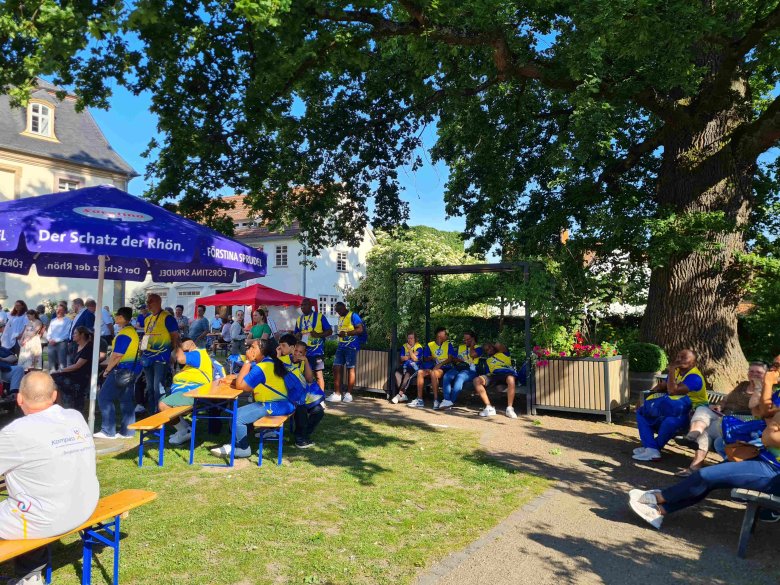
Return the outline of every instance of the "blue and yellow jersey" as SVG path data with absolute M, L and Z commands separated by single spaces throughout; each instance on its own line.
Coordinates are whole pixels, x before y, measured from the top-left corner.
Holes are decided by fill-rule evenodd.
M 252 366 L 244 378 L 244 382 L 248 385 L 253 388 L 254 400 L 257 402 L 273 402 L 287 399 L 287 389 L 283 378 L 276 375 L 274 371 L 274 363 L 272 359 L 267 358 Z
M 178 324 L 174 316 L 164 310 L 156 315 L 148 315 L 144 322 L 144 338 L 146 345 L 146 349 L 143 354 L 146 360 L 168 362 L 170 359 L 172 347 L 171 333 L 177 333 L 179 329 Z
M 358 325 L 362 325 L 363 321 L 358 314 L 350 311 L 344 317 L 338 316 L 338 333 L 343 331 L 348 334 L 353 331 Z M 354 335 L 348 335 L 344 338 L 339 338 L 339 347 L 345 347 L 359 349 L 360 345 L 359 337 Z
M 177 373 L 173 378 L 171 389 L 171 393 L 205 390 L 209 389 L 213 380 L 224 377 L 224 370 L 220 364 L 213 361 L 205 348 L 193 351 L 185 352 L 185 364 L 182 370 Z
M 493 355 L 488 357 L 486 361 L 489 374 L 503 374 L 516 376 L 517 374 L 513 367 L 510 355 L 502 352 L 498 352 Z
M 292 361 L 292 355 L 280 356 L 280 359 L 285 365 L 288 371 L 292 373 L 305 385 L 306 384 L 305 373 L 305 365 L 303 361 L 297 363 Z
M 325 317 L 316 311 L 312 311 L 308 316 L 302 315 L 297 319 L 294 331 L 297 334 L 306 335 L 312 332 L 321 333 L 331 328 L 331 326 Z M 314 338 L 308 337 L 306 341 L 307 345 L 307 356 L 319 356 L 324 355 L 324 338 Z
M 118 369 L 134 369 L 136 373 L 140 372 L 142 368 L 140 357 L 136 355 L 139 350 L 139 338 L 135 328 L 130 325 L 125 325 L 112 342 L 112 353 L 116 352 L 123 355 L 116 367 Z
M 426 346 L 423 353 L 423 358 L 431 357 L 435 358 L 434 364 L 427 360 L 426 367 L 431 367 L 440 364 L 456 354 L 454 346 L 448 341 L 446 341 L 440 345 L 434 341 L 430 341 Z M 443 367 L 443 369 L 448 369 L 449 365 Z
M 483 353 L 482 347 L 476 346 L 469 348 L 464 344 L 460 344 L 457 353 L 457 357 L 461 360 L 468 366 L 472 368 L 475 367 L 479 359 Z M 473 350 L 477 357 L 472 357 L 471 353 Z
M 675 382 L 682 383 L 690 390 L 687 394 L 691 401 L 692 405 L 692 409 L 702 406 L 708 405 L 708 400 L 706 386 L 703 376 L 698 368 L 694 367 L 683 376 L 679 371 L 679 369 L 675 371 Z M 681 399 L 684 395 L 673 395 L 669 398 L 676 399 Z
M 401 359 L 404 360 L 403 365 L 405 366 L 413 364 L 421 365 L 421 362 L 423 349 L 421 343 L 415 343 L 412 347 L 405 343 L 400 347 Z M 415 356 L 417 361 L 416 362 L 409 358 L 409 356 Z

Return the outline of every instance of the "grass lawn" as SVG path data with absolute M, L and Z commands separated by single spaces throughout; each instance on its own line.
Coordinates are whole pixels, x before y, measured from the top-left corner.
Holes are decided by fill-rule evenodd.
M 286 444 L 284 466 L 277 467 L 269 446 L 263 468 L 257 469 L 255 455 L 226 470 L 187 465 L 185 449 L 166 450 L 165 467 L 136 468 L 137 449 L 99 459 L 98 470 L 103 495 L 127 488 L 152 489 L 159 494 L 158 500 L 133 512 L 122 524 L 128 536 L 122 542 L 121 584 L 252 584 L 281 583 L 354 584 L 409 583 L 422 568 L 466 545 L 549 485 L 545 480 L 508 469 L 481 452 L 475 433 L 411 425 L 397 425 L 368 419 L 328 415 L 316 433 L 317 447 L 302 452 Z M 81 545 L 75 537 L 54 546 L 54 582 L 58 585 L 79 584 Z M 110 549 L 97 554 L 105 578 L 96 564 L 93 576 L 96 583 L 109 582 L 112 560 Z M 206 447 L 217 443 L 206 441 L 196 454 L 196 460 L 207 461 Z

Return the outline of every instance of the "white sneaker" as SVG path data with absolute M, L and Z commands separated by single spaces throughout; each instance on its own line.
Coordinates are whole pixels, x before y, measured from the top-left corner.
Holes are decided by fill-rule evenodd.
M 433 407 L 434 410 L 438 410 L 440 407 L 441 402 L 438 400 L 434 400 Z
M 400 400 L 400 394 L 396 394 L 391 400 L 391 403 L 396 404 L 398 404 Z
M 644 453 L 647 449 L 646 448 L 642 446 L 634 449 L 633 452 L 635 455 Z
M 629 501 L 635 501 L 639 502 L 643 504 L 654 505 L 658 504 L 655 494 L 660 492 L 660 490 L 646 490 L 633 489 L 629 491 Z
M 443 399 L 439 405 L 439 408 L 442 409 L 450 408 L 454 406 L 454 404 L 452 401 L 448 400 L 444 400 Z
M 7 581 L 7 585 L 44 585 L 45 582 L 43 578 L 40 574 L 36 574 L 36 575 L 25 578 L 17 579 L 11 579 Z
M 639 461 L 655 461 L 661 459 L 661 454 L 659 450 L 650 448 L 648 448 L 643 452 L 638 454 L 634 454 L 632 458 Z
M 179 445 L 185 443 L 191 439 L 191 430 L 187 429 L 180 430 L 169 437 L 169 443 L 173 445 Z
M 424 408 L 425 406 L 424 401 L 418 398 L 411 401 L 407 404 L 408 407 L 415 408 Z
M 657 529 L 661 528 L 663 521 L 663 516 L 656 505 L 645 504 L 638 501 L 630 501 L 629 504 L 631 508 L 638 516 Z
M 348 392 L 343 394 L 342 402 L 347 403 L 349 403 L 353 401 L 353 397 L 352 397 L 351 393 Z
M 340 394 L 336 394 L 335 392 L 331 394 L 325 399 L 328 402 L 341 402 L 342 400 L 342 395 Z
M 513 407 L 509 406 L 506 410 L 505 412 L 506 416 L 512 419 L 517 419 L 517 415 Z
M 101 431 L 98 432 L 93 434 L 93 438 L 102 439 L 114 440 L 119 438 L 119 435 L 116 434 L 112 436 L 110 436 Z
M 483 410 L 479 411 L 479 416 L 483 417 L 496 416 L 497 413 L 495 408 L 494 407 L 489 405 L 490 406 L 486 406 Z
M 127 440 L 131 439 L 135 439 L 136 437 L 134 433 L 132 434 L 126 434 L 128 435 L 121 434 L 117 434 L 117 438 Z
M 231 450 L 231 445 L 227 444 L 220 447 L 214 448 L 210 450 L 213 455 L 218 456 L 230 456 Z M 234 455 L 237 458 L 245 458 L 251 456 L 251 448 L 244 449 L 236 448 Z
M 406 394 L 400 394 L 398 398 L 398 402 L 404 403 L 409 401 L 409 399 Z

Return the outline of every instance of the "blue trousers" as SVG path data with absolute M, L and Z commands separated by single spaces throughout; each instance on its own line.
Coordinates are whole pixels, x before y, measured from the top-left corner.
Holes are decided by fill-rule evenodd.
M 239 408 L 237 414 L 236 443 L 236 449 L 249 449 L 248 426 L 264 416 L 285 416 L 293 413 L 295 409 L 294 405 L 286 400 L 280 400 L 271 402 L 254 402 L 246 405 Z
M 143 368 L 146 379 L 146 410 L 148 415 L 154 414 L 158 412 L 158 405 L 161 397 L 164 393 L 163 386 L 169 369 L 169 365 L 167 361 L 155 361 Z
M 114 371 L 111 371 L 105 380 L 98 394 L 98 404 L 101 414 L 101 431 L 110 437 L 116 435 L 115 401 L 119 400 L 121 417 L 119 434 L 127 436 L 131 434 L 128 429 L 129 425 L 135 422 L 135 407 L 134 384 L 130 384 L 124 389 L 119 389 L 116 384 Z
M 745 488 L 770 493 L 778 493 L 780 489 L 780 481 L 775 481 L 780 475 L 780 467 L 759 459 L 746 461 L 723 463 L 702 468 L 681 482 L 662 490 L 662 495 L 666 502 L 662 505 L 667 512 L 674 512 L 693 505 L 706 498 L 710 491 L 718 489 Z
M 449 400 L 456 403 L 457 397 L 462 390 L 466 381 L 473 380 L 477 375 L 476 371 L 468 370 L 457 370 L 453 368 L 444 374 L 442 385 L 444 400 Z
M 652 420 L 645 417 L 642 413 L 641 407 L 636 414 L 637 425 L 642 445 L 647 448 L 651 448 L 659 450 L 663 448 L 666 443 L 677 434 L 680 430 L 685 429 L 689 425 L 690 419 L 688 415 L 663 417 L 656 420 Z

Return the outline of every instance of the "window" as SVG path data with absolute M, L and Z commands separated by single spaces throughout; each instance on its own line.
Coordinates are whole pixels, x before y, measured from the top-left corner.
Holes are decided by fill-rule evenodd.
M 31 103 L 28 108 L 28 130 L 30 133 L 46 137 L 52 137 L 52 109 L 45 105 L 38 103 Z
M 275 248 L 275 267 L 288 267 L 288 245 L 277 245 Z
M 347 272 L 347 252 L 337 252 L 337 271 L 343 272 Z
M 319 295 L 318 300 L 318 304 L 320 312 L 326 315 L 332 316 L 336 315 L 335 306 L 339 301 L 339 297 L 335 296 L 323 295 Z
M 76 180 L 61 178 L 58 181 L 58 191 L 61 192 L 71 191 L 79 189 L 81 185 L 80 181 Z

